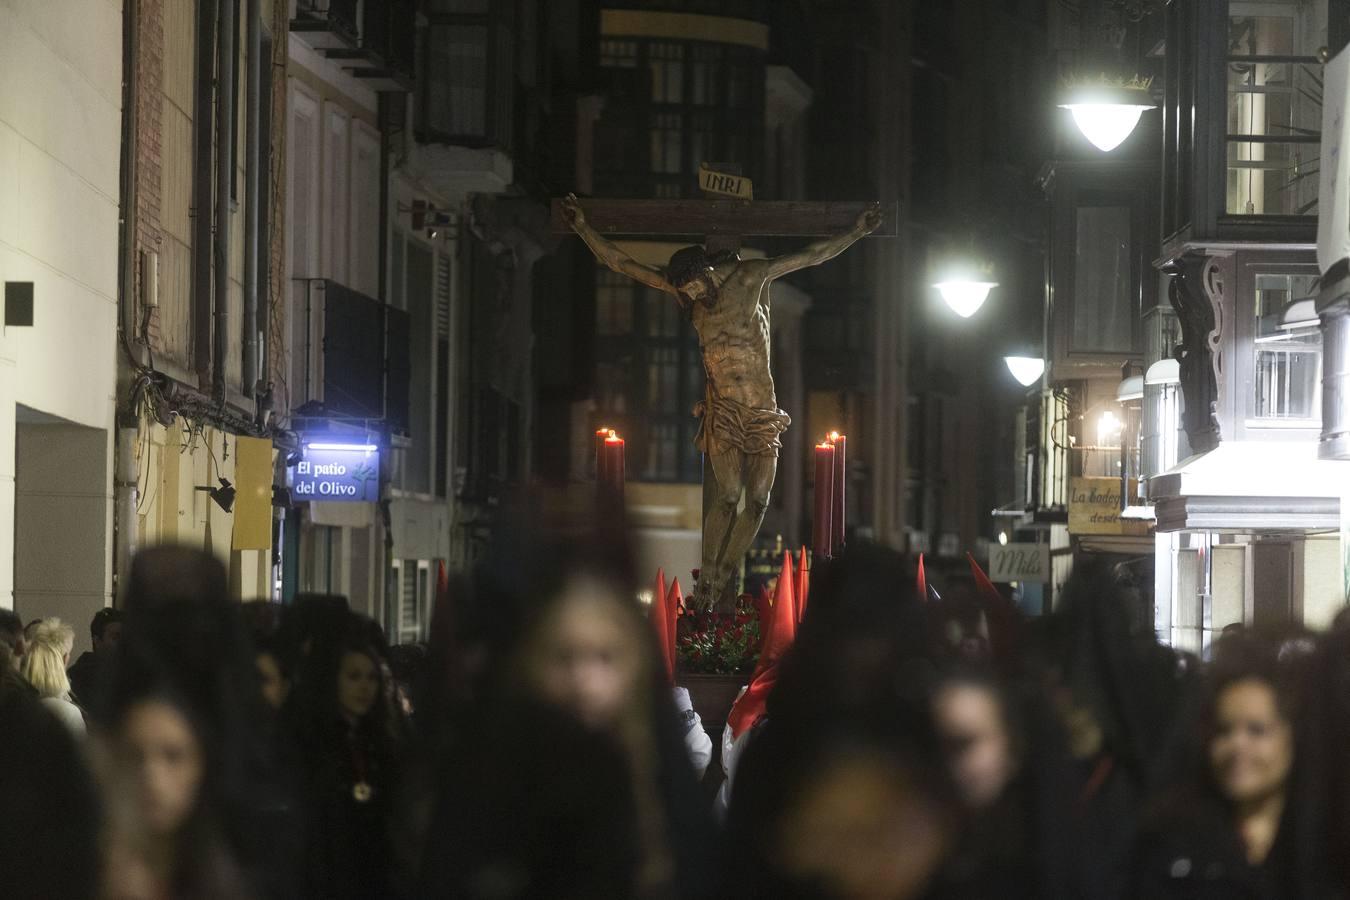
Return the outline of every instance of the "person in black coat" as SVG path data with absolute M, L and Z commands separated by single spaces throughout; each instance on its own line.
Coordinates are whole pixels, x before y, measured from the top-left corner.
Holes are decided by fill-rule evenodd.
M 352 632 L 338 641 L 315 647 L 307 658 L 298 688 L 292 723 L 297 732 L 307 810 L 305 882 L 307 896 L 315 898 L 386 898 L 394 895 L 390 828 L 399 778 L 399 748 L 384 681 L 383 659 L 353 626 Z
M 1328 898 L 1342 896 L 1330 886 L 1329 867 L 1314 809 L 1306 802 L 1305 779 L 1309 777 L 1301 746 L 1299 708 L 1302 692 L 1294 659 L 1280 659 L 1275 649 L 1246 637 L 1221 642 L 1194 720 L 1198 727 L 1184 756 L 1186 776 L 1165 793 L 1144 826 L 1135 855 L 1131 896 L 1201 900 L 1286 900 L 1290 898 Z
M 569 897 L 714 897 L 717 835 L 686 754 L 670 692 L 662 682 L 653 639 L 639 604 L 620 540 L 548 538 L 536 530 L 524 529 L 499 539 L 477 580 L 463 617 L 480 630 L 475 638 L 488 662 L 478 670 L 470 706 L 454 721 L 440 794 L 424 854 L 421 895 L 478 898 Z

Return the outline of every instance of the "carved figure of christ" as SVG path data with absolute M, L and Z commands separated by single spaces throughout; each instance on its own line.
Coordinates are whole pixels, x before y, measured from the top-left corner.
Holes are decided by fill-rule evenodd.
M 663 270 L 633 260 L 589 223 L 582 201 L 570 194 L 560 205 L 562 217 L 606 266 L 647 286 L 665 292 L 687 312 L 698 335 L 706 376 L 706 396 L 695 411 L 703 418 L 696 440 L 716 484 L 706 492 L 700 574 L 692 602 L 705 609 L 727 596 L 725 592 L 762 525 L 776 474 L 780 437 L 791 421 L 777 405 L 770 365 L 770 320 L 769 285 L 777 278 L 833 258 L 861 238 L 875 231 L 883 220 L 878 204 L 849 204 L 857 212 L 851 226 L 798 251 L 771 259 L 742 259 L 735 251 L 711 252 L 700 244 L 677 251 Z M 730 208 L 733 215 L 754 217 L 755 207 L 774 206 L 786 213 L 775 229 L 820 229 L 823 218 L 838 220 L 841 204 L 780 204 L 762 204 L 740 201 Z M 699 233 L 742 234 L 764 233 L 748 228 L 738 233 L 733 223 L 708 221 L 704 210 L 688 204 L 713 205 L 703 201 L 666 201 L 667 206 L 681 206 L 699 219 Z M 646 201 L 586 201 L 586 205 L 638 204 L 649 209 Z M 609 230 L 646 228 L 611 222 Z M 667 227 L 689 227 L 679 221 L 667 222 Z

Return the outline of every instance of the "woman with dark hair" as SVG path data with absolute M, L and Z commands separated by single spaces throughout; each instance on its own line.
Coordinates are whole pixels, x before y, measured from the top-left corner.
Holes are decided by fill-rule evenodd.
M 490 662 L 482 671 L 474 707 L 457 725 L 474 739 L 454 742 L 424 859 L 422 893 L 428 896 L 497 897 L 712 897 L 713 826 L 688 761 L 669 690 L 663 685 L 653 641 L 616 542 L 546 539 L 530 530 L 496 544 L 493 557 L 480 574 L 473 605 L 494 615 L 465 617 L 481 623 Z
M 220 793 L 221 767 L 211 758 L 211 728 L 192 711 L 189 703 L 168 686 L 154 682 L 118 698 L 111 713 L 112 729 L 106 734 L 109 756 L 104 779 L 109 799 L 109 832 L 104 895 L 117 900 L 137 900 L 172 896 L 227 900 L 257 896 L 227 838 L 222 812 L 211 798 Z
M 1133 896 L 1265 900 L 1338 896 L 1330 890 L 1320 834 L 1311 834 L 1298 789 L 1306 774 L 1300 748 L 1299 687 L 1289 660 L 1280 660 L 1274 648 L 1241 639 L 1220 644 L 1206 683 L 1188 756 L 1189 775 L 1178 789 L 1169 791 L 1142 834 L 1136 858 Z
M 157 547 L 140 552 L 133 562 L 124 599 L 124 629 L 108 684 L 91 709 L 91 728 L 114 749 L 113 759 L 136 762 L 139 767 L 113 766 L 123 782 L 158 778 L 169 767 L 153 765 L 156 746 L 178 764 L 196 755 L 199 771 L 186 818 L 173 829 L 174 840 L 153 842 L 160 849 L 177 846 L 178 828 L 209 820 L 210 859 L 231 858 L 242 875 L 245 895 L 287 896 L 293 888 L 287 824 L 294 812 L 287 803 L 285 785 L 278 780 L 261 722 L 265 721 L 252 648 L 235 603 L 229 599 L 225 568 L 210 554 L 182 547 Z M 176 864 L 155 866 L 158 872 L 173 872 L 175 880 L 213 879 L 211 873 L 182 870 Z M 141 801 L 130 808 L 141 810 L 131 818 L 144 824 L 150 808 Z M 127 728 L 147 722 L 154 726 L 148 738 Z M 208 857 L 189 854 L 181 863 L 190 866 Z M 174 771 L 184 774 L 189 767 L 177 766 Z
M 294 719 L 307 786 L 308 814 L 306 876 L 306 896 L 317 898 L 380 898 L 392 896 L 390 822 L 398 778 L 398 747 L 385 687 L 384 666 L 380 653 L 356 632 L 330 646 L 313 650 L 303 666 Z
M 727 819 L 728 896 L 777 897 L 924 896 L 952 847 L 957 825 L 956 798 L 945 772 L 925 693 L 932 667 L 926 651 L 924 612 L 912 592 L 913 578 L 902 556 L 886 549 L 860 543 L 824 570 L 812 586 L 810 606 L 768 698 L 766 717 L 752 730 L 738 766 Z
M 947 767 L 961 801 L 964 822 L 952 857 L 943 871 L 941 898 L 1023 897 L 1054 896 L 1056 884 L 1045 870 L 1044 854 L 1038 853 L 1038 828 L 1046 811 L 1037 805 L 1035 767 L 1029 760 L 1027 716 L 1013 690 L 985 669 L 956 664 L 938 676 L 932 694 L 932 708 Z M 1043 757 L 1045 748 L 1038 746 L 1038 757 Z

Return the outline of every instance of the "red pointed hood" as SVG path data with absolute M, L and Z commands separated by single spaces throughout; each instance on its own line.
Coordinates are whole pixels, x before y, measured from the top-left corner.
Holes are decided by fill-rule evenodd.
M 924 556 L 921 552 L 918 559 L 917 576 L 917 590 L 920 602 L 925 603 L 928 601 L 928 585 L 925 571 L 924 560 Z
M 665 601 L 665 610 L 667 618 L 668 628 L 665 647 L 670 663 L 669 669 L 674 683 L 675 664 L 677 660 L 678 620 L 684 605 L 684 599 L 677 577 L 672 582 Z
M 982 601 L 989 628 L 991 654 L 998 663 L 1009 663 L 1015 653 L 1020 629 L 1020 616 L 1018 611 L 998 589 L 968 551 L 967 556 L 973 578 Z
M 797 604 L 797 622 L 801 622 L 806 610 L 809 591 L 809 576 L 807 552 L 806 546 L 802 546 L 799 553 L 798 565 L 795 589 L 795 597 Z
M 764 713 L 768 694 L 776 681 L 778 664 L 795 639 L 797 612 L 793 583 L 794 572 L 790 553 L 785 551 L 767 631 L 763 635 L 760 654 L 748 688 L 733 705 L 727 720 L 734 738 L 748 730 Z
M 654 630 L 660 658 L 668 685 L 674 683 L 674 638 L 671 628 L 671 622 L 667 607 L 667 596 L 664 570 L 659 568 L 655 588 L 649 609 L 649 618 Z

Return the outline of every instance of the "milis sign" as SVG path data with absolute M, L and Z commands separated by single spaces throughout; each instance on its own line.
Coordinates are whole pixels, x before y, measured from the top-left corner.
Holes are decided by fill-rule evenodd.
M 375 502 L 379 499 L 379 450 L 375 444 L 310 443 L 305 446 L 304 458 L 295 464 L 291 477 L 291 490 L 293 499 L 311 501 Z

